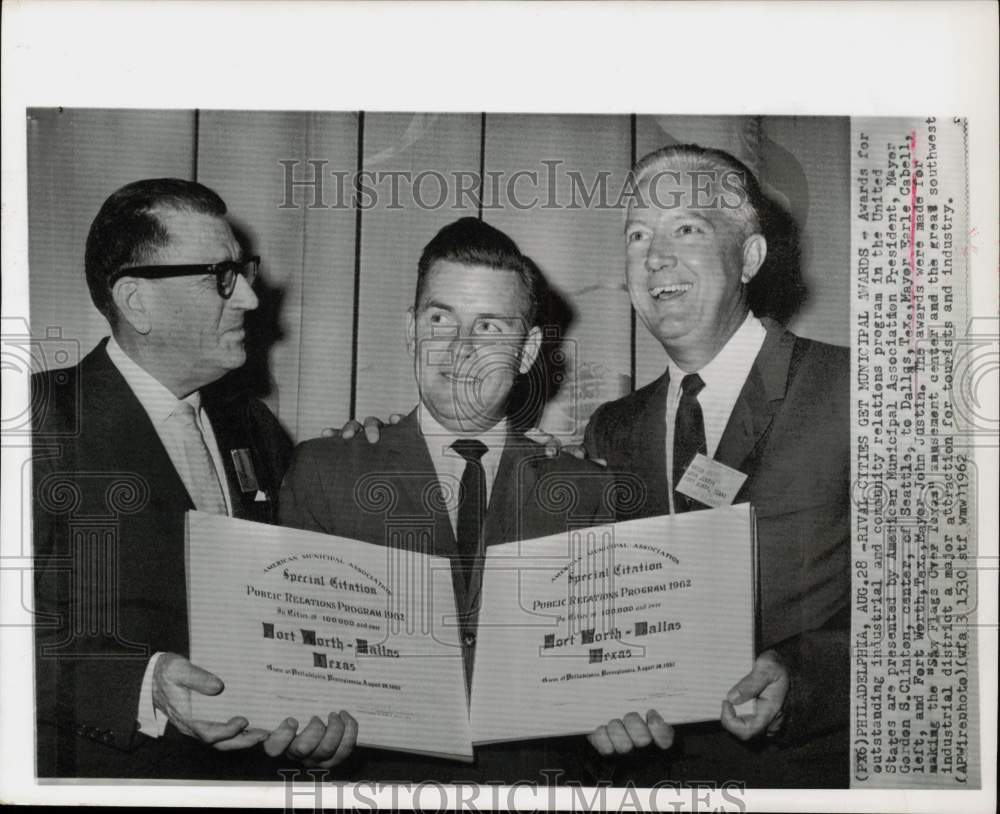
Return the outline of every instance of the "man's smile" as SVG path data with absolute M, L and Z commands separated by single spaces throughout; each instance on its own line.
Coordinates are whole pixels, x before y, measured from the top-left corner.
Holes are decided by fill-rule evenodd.
M 652 298 L 658 301 L 667 301 L 676 300 L 682 298 L 687 292 L 693 288 L 693 283 L 672 283 L 674 284 L 656 286 L 649 289 L 649 293 Z
M 480 380 L 479 376 L 461 375 L 448 371 L 446 371 L 441 374 L 447 381 L 459 384 L 477 384 Z

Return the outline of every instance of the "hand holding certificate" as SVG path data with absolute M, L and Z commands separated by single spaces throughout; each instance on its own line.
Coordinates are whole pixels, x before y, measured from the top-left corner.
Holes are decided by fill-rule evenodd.
M 645 519 L 579 530 L 563 535 L 490 548 L 486 561 L 471 715 L 474 738 L 480 742 L 590 732 L 597 722 L 619 717 L 631 709 L 654 709 L 670 724 L 718 719 L 722 698 L 753 661 L 754 555 L 748 504 L 721 509 Z
M 192 661 L 224 678 L 227 690 L 215 697 L 197 696 L 196 711 L 205 719 L 224 720 L 237 715 L 249 717 L 252 726 L 274 729 L 288 716 L 304 721 L 336 709 L 348 710 L 358 721 L 358 744 L 467 759 L 472 758 L 462 657 L 456 628 L 432 624 L 433 615 L 455 615 L 449 562 L 440 558 L 313 533 L 194 512 L 188 513 L 188 571 Z
M 485 558 L 471 699 L 467 698 L 450 565 L 446 559 L 405 550 L 193 512 L 188 515 L 188 561 L 192 661 L 225 678 L 226 690 L 216 697 L 198 697 L 196 709 L 206 720 L 248 716 L 254 726 L 277 727 L 286 715 L 303 719 L 344 708 L 358 719 L 358 744 L 470 760 L 474 744 L 591 732 L 597 723 L 636 708 L 657 710 L 670 724 L 718 718 L 722 698 L 753 661 L 754 551 L 750 508 L 742 506 L 581 529 L 534 540 L 490 547 Z

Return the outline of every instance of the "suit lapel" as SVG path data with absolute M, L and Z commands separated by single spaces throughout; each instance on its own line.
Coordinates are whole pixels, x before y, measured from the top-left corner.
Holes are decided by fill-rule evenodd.
M 193 510 L 194 505 L 148 415 L 107 354 L 106 341 L 82 362 L 82 394 L 84 401 L 83 420 L 89 423 L 87 436 L 100 439 L 120 438 L 124 443 L 102 444 L 103 449 L 92 450 L 93 460 L 107 460 L 106 470 L 135 473 L 140 476 L 149 488 L 149 506 L 175 511 L 179 505 Z
M 448 513 L 444 508 L 443 492 L 425 439 L 420 431 L 416 409 L 399 422 L 392 437 L 388 455 L 390 469 L 403 475 L 398 482 L 401 499 L 396 509 L 397 513 L 406 512 L 415 518 L 426 517 L 430 511 L 433 515 L 433 554 L 451 558 L 458 554 L 458 547 Z
M 447 558 L 451 564 L 451 575 L 457 616 L 458 634 L 462 642 L 475 628 L 475 615 L 469 613 L 470 592 L 466 585 L 464 574 L 456 561 L 459 551 L 442 490 L 427 442 L 419 428 L 418 407 L 395 426 L 388 452 L 388 469 L 401 475 L 398 480 L 400 497 L 395 513 L 405 513 L 416 518 L 426 518 L 429 511 L 433 518 L 432 554 Z M 465 661 L 467 690 L 471 676 L 471 662 Z
M 509 431 L 494 481 L 483 531 L 484 547 L 520 539 L 518 521 L 524 517 L 537 480 L 537 473 L 533 461 L 538 455 L 538 446 L 519 433 Z
M 203 391 L 203 406 L 209 418 L 222 461 L 226 477 L 226 485 L 235 517 L 266 522 L 271 519 L 271 510 L 277 497 L 273 489 L 261 480 L 263 470 L 246 417 L 239 410 L 240 400 L 232 395 L 212 395 Z M 241 472 L 237 472 L 234 454 L 240 456 Z M 264 493 L 265 500 L 257 501 L 258 492 Z
M 487 550 L 490 546 L 522 539 L 521 527 L 530 513 L 538 475 L 534 464 L 539 455 L 539 447 L 521 434 L 509 430 L 497 470 L 484 523 L 483 536 L 483 546 L 476 561 L 470 586 L 465 601 L 464 609 L 471 619 L 478 613 L 482 587 L 482 569 Z
M 765 340 L 738 398 L 717 449 L 715 459 L 748 475 L 748 484 L 755 472 L 759 456 L 774 418 L 784 399 L 795 340 L 794 336 L 779 327 L 769 327 Z
M 646 485 L 647 495 L 644 512 L 645 516 L 669 513 L 669 486 L 666 470 L 666 412 L 669 372 L 665 373 L 647 388 L 644 403 L 637 406 L 638 420 L 632 423 L 629 448 L 637 452 L 631 463 L 631 470 Z

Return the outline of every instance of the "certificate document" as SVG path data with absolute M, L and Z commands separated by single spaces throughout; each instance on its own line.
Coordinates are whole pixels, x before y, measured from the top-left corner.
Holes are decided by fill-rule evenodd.
M 485 563 L 471 706 L 473 739 L 485 742 L 591 732 L 595 726 L 633 711 L 657 710 L 669 724 L 718 719 L 726 692 L 751 669 L 754 657 L 754 620 L 755 552 L 752 514 L 748 503 L 737 506 L 624 522 L 529 541 L 489 547 Z
M 472 750 L 463 664 L 456 626 L 435 625 L 433 620 L 456 615 L 449 560 L 406 550 L 197 512 L 187 513 L 187 561 L 191 662 L 221 677 L 226 689 L 215 698 L 193 694 L 194 712 L 201 719 L 224 721 L 237 714 L 247 717 L 253 726 L 272 729 L 290 715 L 305 725 L 313 714 L 324 720 L 330 711 L 348 710 L 359 722 L 358 744 L 471 760 Z
M 751 669 L 754 653 L 754 541 L 751 509 L 744 505 L 572 530 L 549 537 L 488 547 L 484 563 L 471 699 L 467 695 L 458 631 L 450 561 L 414 551 L 196 512 L 186 515 L 191 661 L 221 677 L 226 689 L 216 697 L 194 696 L 196 717 L 215 721 L 245 715 L 254 726 L 272 729 L 290 715 L 301 723 L 344 708 L 359 720 L 359 744 L 470 760 L 474 743 L 585 733 L 609 719 L 654 708 L 671 724 L 718 718 L 726 691 Z

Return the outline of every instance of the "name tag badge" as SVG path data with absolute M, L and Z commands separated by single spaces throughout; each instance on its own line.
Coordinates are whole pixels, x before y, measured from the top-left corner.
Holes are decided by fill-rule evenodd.
M 251 456 L 249 449 L 243 448 L 230 450 L 241 491 L 244 493 L 257 492 L 260 488 L 255 472 Z
M 747 475 L 720 462 L 698 453 L 689 466 L 677 487 L 677 491 L 706 505 L 715 508 L 731 505 L 747 477 Z

